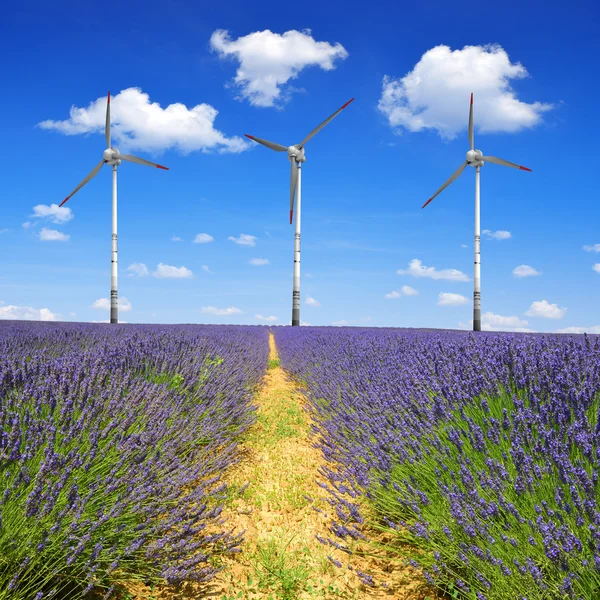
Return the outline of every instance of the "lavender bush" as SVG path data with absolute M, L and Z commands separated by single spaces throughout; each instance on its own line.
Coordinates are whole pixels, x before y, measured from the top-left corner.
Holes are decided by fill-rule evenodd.
M 600 519 L 598 478 L 600 451 L 600 342 L 597 336 L 573 336 L 359 329 L 305 328 L 277 328 L 276 337 L 283 365 L 307 386 L 325 457 L 334 464 L 325 470 L 338 518 L 331 529 L 341 540 L 360 537 L 363 518 L 353 498 L 364 493 L 380 515 L 379 525 L 395 533 L 398 552 L 420 567 L 431 582 L 463 599 L 509 599 L 600 598 Z
M 123 581 L 140 580 L 149 583 L 210 579 L 217 570 L 210 561 L 213 554 L 237 550 L 241 540 L 226 530 L 220 517 L 224 486 L 219 485 L 220 473 L 236 460 L 236 437 L 253 422 L 252 391 L 265 371 L 268 357 L 267 329 L 258 327 L 93 325 L 0 322 L 0 599 L 76 598 L 103 589 L 107 598 Z

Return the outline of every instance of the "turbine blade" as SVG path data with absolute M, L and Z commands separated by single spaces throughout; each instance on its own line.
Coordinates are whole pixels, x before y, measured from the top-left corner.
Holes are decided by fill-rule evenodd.
M 275 151 L 279 152 L 283 152 L 283 151 L 287 152 L 287 147 L 281 145 L 276 143 L 252 136 L 248 134 L 243 134 L 247 137 Z
M 117 158 L 130 162 L 143 165 L 157 168 L 165 170 L 169 170 L 169 168 L 146 160 L 129 154 L 120 154 Z
M 504 166 L 515 168 L 522 170 L 531 172 L 532 170 L 526 167 L 507 161 L 503 159 L 491 156 L 482 156 L 481 158 L 484 162 L 488 162 L 499 165 Z
M 424 208 L 439 194 L 454 181 L 460 176 L 467 165 L 466 159 L 461 165 L 450 177 L 421 208 Z
M 470 145 L 470 149 L 474 151 L 474 138 L 473 115 L 473 92 L 471 95 L 469 117 L 468 132 Z
M 293 216 L 294 203 L 296 191 L 298 176 L 298 170 L 295 159 L 293 157 L 291 161 L 290 193 L 290 224 L 292 224 Z
M 105 163 L 103 158 L 97 165 L 77 187 L 63 200 L 59 206 L 63 206 L 72 196 L 88 182 L 95 177 Z
M 106 113 L 105 132 L 105 136 L 106 140 L 107 148 L 111 148 L 111 144 L 110 121 L 110 91 L 108 92 L 107 107 Z
M 320 131 L 334 118 L 354 100 L 354 98 L 352 98 L 330 116 L 318 126 L 310 132 L 298 146 L 300 149 L 315 135 Z

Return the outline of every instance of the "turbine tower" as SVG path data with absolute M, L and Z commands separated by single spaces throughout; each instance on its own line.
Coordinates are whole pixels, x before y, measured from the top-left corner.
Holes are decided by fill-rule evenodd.
M 466 159 L 461 165 L 422 207 L 423 209 L 440 193 L 460 176 L 467 165 L 475 168 L 475 220 L 474 243 L 474 280 L 473 313 L 473 331 L 481 331 L 481 295 L 480 272 L 480 170 L 485 162 L 532 172 L 529 168 L 492 156 L 483 155 L 481 151 L 474 148 L 473 103 L 473 93 L 471 93 L 468 129 L 470 148 L 466 155 Z
M 304 147 L 306 143 L 352 102 L 355 98 L 352 98 L 314 129 L 298 144 L 288 147 L 246 134 L 247 137 L 277 152 L 287 152 L 291 164 L 290 187 L 290 223 L 292 225 L 294 209 L 294 200 L 296 200 L 296 217 L 295 226 L 294 249 L 293 291 L 292 306 L 292 326 L 300 326 L 300 246 L 301 224 L 301 166 L 306 160 Z
M 63 206 L 71 197 L 87 183 L 96 176 L 104 164 L 112 165 L 112 238 L 111 271 L 110 314 L 110 323 L 118 323 L 118 292 L 117 288 L 118 270 L 117 241 L 117 167 L 123 161 L 169 170 L 168 168 L 129 154 L 121 154 L 118 149 L 111 146 L 110 121 L 110 91 L 108 93 L 105 128 L 106 148 L 103 153 L 103 158 L 80 184 L 63 200 L 59 206 Z

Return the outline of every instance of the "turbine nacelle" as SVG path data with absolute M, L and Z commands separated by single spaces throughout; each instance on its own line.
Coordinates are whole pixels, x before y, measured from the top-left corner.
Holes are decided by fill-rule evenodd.
M 300 148 L 295 145 L 291 145 L 293 146 L 288 147 L 287 151 L 289 160 L 292 161 L 294 160 L 301 163 L 306 162 L 306 160 L 304 148 Z
M 482 159 L 483 153 L 479 150 L 475 149 L 473 150 L 469 150 L 466 154 L 466 160 L 468 165 L 474 167 L 483 166 L 484 162 Z
M 120 153 L 117 148 L 106 148 L 103 153 L 103 157 L 105 162 L 110 165 L 120 165 L 122 161 L 119 159 Z

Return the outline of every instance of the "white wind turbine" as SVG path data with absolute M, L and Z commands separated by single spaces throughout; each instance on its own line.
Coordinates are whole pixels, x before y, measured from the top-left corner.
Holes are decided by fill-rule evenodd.
M 117 167 L 123 160 L 130 162 L 162 169 L 169 170 L 168 168 L 129 154 L 122 154 L 115 148 L 111 147 L 110 120 L 110 91 L 108 93 L 105 128 L 106 148 L 103 153 L 103 158 L 81 183 L 63 200 L 59 206 L 64 204 L 79 190 L 87 183 L 96 176 L 104 164 L 112 165 L 112 236 L 111 273 L 110 312 L 110 323 L 118 323 L 118 299 L 117 282 L 118 270 L 117 247 Z
M 354 100 L 352 98 L 314 129 L 298 144 L 288 147 L 246 134 L 247 137 L 277 152 L 287 152 L 291 165 L 290 194 L 290 224 L 292 224 L 294 209 L 294 199 L 296 196 L 296 212 L 294 254 L 293 289 L 292 318 L 292 326 L 300 326 L 300 242 L 301 220 L 301 164 L 306 161 L 304 145 Z
M 471 149 L 467 152 L 465 161 L 421 208 L 425 208 L 434 198 L 459 177 L 467 165 L 474 167 L 476 171 L 475 182 L 475 221 L 474 244 L 474 293 L 473 316 L 473 331 L 481 331 L 481 295 L 480 272 L 480 168 L 487 162 L 531 172 L 529 168 L 492 156 L 484 156 L 481 151 L 474 148 L 473 105 L 473 93 L 471 93 L 468 132 Z

